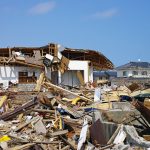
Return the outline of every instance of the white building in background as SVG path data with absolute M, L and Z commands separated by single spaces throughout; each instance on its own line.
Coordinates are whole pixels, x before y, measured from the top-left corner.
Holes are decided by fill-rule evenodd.
M 117 77 L 126 77 L 141 78 L 150 78 L 150 63 L 148 62 L 143 62 L 140 61 L 136 62 L 130 62 L 124 65 L 120 66 L 116 68 L 115 68 L 117 72 Z
M 22 83 L 20 84 L 24 83 L 22 84 L 31 83 L 35 83 L 36 79 L 39 77 L 41 70 L 37 68 L 34 68 L 26 66 L 0 66 L 0 83 L 3 84 L 3 88 L 8 88 L 10 82 L 15 84 Z

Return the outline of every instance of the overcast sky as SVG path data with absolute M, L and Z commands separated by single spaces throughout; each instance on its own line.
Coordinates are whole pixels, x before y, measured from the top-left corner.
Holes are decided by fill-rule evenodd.
M 122 65 L 130 61 L 136 61 L 139 59 L 142 61 L 150 61 L 150 0 L 0 0 L 0 47 L 4 47 L 25 46 L 43 46 L 50 42 L 55 42 L 67 47 L 76 48 L 92 49 L 97 50 L 101 52 L 107 57 L 117 66 Z

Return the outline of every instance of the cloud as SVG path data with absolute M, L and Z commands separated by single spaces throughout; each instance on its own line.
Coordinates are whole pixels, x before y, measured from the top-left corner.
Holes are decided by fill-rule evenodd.
M 91 15 L 91 18 L 96 19 L 106 18 L 110 18 L 117 15 L 118 14 L 118 10 L 116 9 L 111 9 L 107 10 L 94 13 L 96 14 Z
M 51 1 L 47 1 L 49 2 L 45 2 L 37 4 L 30 9 L 29 12 L 30 14 L 37 15 L 48 13 L 48 12 L 53 10 L 55 7 L 55 3 Z

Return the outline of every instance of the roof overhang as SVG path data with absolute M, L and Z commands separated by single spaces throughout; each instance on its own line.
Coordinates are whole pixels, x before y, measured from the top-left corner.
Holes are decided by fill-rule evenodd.
M 93 50 L 89 50 L 77 49 L 65 48 L 62 52 L 62 54 L 66 57 L 71 60 L 86 60 L 90 61 L 95 69 L 100 70 L 104 70 L 113 69 L 114 67 L 113 63 L 106 57 L 101 53 L 97 51 Z

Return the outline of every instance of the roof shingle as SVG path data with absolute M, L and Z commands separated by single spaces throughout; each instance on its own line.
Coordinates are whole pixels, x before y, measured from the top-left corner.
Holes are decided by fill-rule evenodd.
M 140 62 L 130 62 L 124 65 L 117 67 L 116 66 L 116 70 L 119 70 L 133 68 L 144 68 L 148 69 L 149 68 L 150 70 L 150 63 L 148 62 L 142 62 L 138 61 Z

